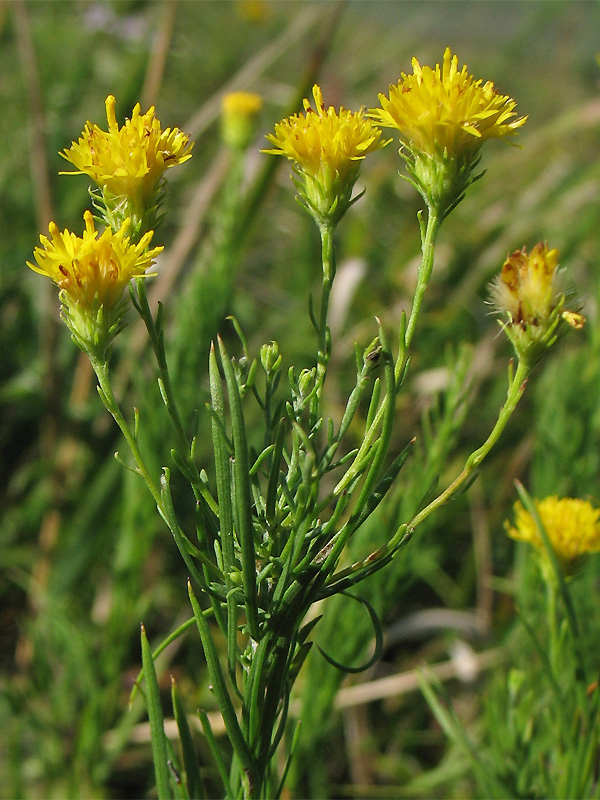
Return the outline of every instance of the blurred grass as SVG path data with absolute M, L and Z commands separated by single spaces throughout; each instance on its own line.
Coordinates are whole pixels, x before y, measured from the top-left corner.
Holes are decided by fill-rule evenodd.
M 191 285 L 210 285 L 210 246 L 228 168 L 218 138 L 219 99 L 225 88 L 246 88 L 264 94 L 263 134 L 287 111 L 311 64 L 318 64 L 326 103 L 373 106 L 414 56 L 431 64 L 448 44 L 475 75 L 490 78 L 530 117 L 515 147 L 490 146 L 484 154 L 486 173 L 446 223 L 413 363 L 413 379 L 398 411 L 397 448 L 419 433 L 426 409 L 448 409 L 447 348 L 466 340 L 474 347 L 473 389 L 466 424 L 438 446 L 452 453 L 440 480 L 447 481 L 466 454 L 485 437 L 503 395 L 508 350 L 487 313 L 485 287 L 509 251 L 545 239 L 557 247 L 584 304 L 588 328 L 562 344 L 537 370 L 518 412 L 471 493 L 432 519 L 388 578 L 385 573 L 369 585 L 388 627 L 424 609 L 472 610 L 487 644 L 500 642 L 512 619 L 511 600 L 491 587 L 492 574 L 511 580 L 514 545 L 505 540 L 501 525 L 514 499 L 512 480 L 519 476 L 538 496 L 556 491 L 598 498 L 598 283 L 600 70 L 596 61 L 600 10 L 596 3 L 420 2 L 283 3 L 203 2 L 12 2 L 0 8 L 0 104 L 0 401 L 1 491 L 0 564 L 0 784 L 6 797 L 139 797 L 151 788 L 149 742 L 134 743 L 129 730 L 141 719 L 142 707 L 126 712 L 127 691 L 140 663 L 139 622 L 157 642 L 187 610 L 185 574 L 142 486 L 111 458 L 119 440 L 97 402 L 89 371 L 57 320 L 56 296 L 23 266 L 49 219 L 78 231 L 87 199 L 85 177 L 57 177 L 65 162 L 57 154 L 79 135 L 86 118 L 103 124 L 105 95 L 115 93 L 120 118 L 139 100 L 155 104 L 161 122 L 194 132 L 194 158 L 170 181 L 169 218 L 156 237 L 168 246 L 160 279 L 176 359 L 189 364 L 188 418 L 205 403 L 201 354 L 218 326 L 229 337 L 232 328 L 220 318 L 233 311 L 255 347 L 277 337 L 286 364 L 305 365 L 313 347 L 306 295 L 318 287 L 318 240 L 311 221 L 297 209 L 287 166 L 281 163 L 246 238 L 228 264 L 223 304 L 184 337 L 173 330 Z M 301 689 L 322 713 L 312 717 L 293 779 L 294 796 L 466 796 L 474 791 L 460 757 L 449 772 L 446 745 L 421 698 L 414 694 L 333 714 L 333 697 L 343 678 L 316 657 Z M 394 145 L 371 159 L 361 180 L 368 192 L 340 227 L 338 291 L 351 286 L 351 263 L 363 265 L 349 306 L 337 323 L 338 350 L 327 389 L 334 410 L 351 380 L 352 344 L 373 338 L 375 313 L 392 329 L 411 294 L 418 250 L 417 197 L 399 177 Z M 134 322 L 120 340 L 113 359 L 128 406 L 140 405 L 146 447 L 160 468 L 169 431 L 152 413 L 146 385 L 153 376 Z M 459 635 L 447 627 L 393 640 L 368 680 L 410 669 L 422 659 L 442 659 Z M 337 658 L 345 639 L 358 662 L 368 647 L 369 632 L 349 608 L 332 605 L 322 624 L 323 647 Z M 199 646 L 191 637 L 168 655 L 188 707 L 211 703 L 201 674 Z M 355 546 L 366 548 L 416 501 L 419 485 L 402 485 L 395 504 L 381 509 L 378 531 L 367 530 Z M 478 719 L 474 689 L 454 682 L 449 686 L 466 719 Z M 242 186 L 252 186 L 268 157 L 257 154 L 262 135 L 242 165 Z M 598 592 L 597 579 L 589 572 L 587 590 Z

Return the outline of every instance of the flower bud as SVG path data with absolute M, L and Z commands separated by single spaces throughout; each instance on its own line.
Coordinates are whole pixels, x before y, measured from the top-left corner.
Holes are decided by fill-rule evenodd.
M 298 380 L 298 384 L 300 396 L 303 398 L 307 397 L 312 391 L 314 387 L 315 369 L 305 369 L 301 370 Z
M 227 146 L 235 150 L 244 150 L 250 143 L 254 135 L 256 126 L 256 119 L 263 105 L 262 99 L 258 94 L 246 92 L 234 92 L 224 95 L 222 103 L 222 114 L 221 123 L 223 140 Z
M 260 359 L 264 370 L 268 374 L 278 371 L 281 365 L 282 357 L 280 354 L 277 342 L 273 341 L 262 346 L 260 352 Z

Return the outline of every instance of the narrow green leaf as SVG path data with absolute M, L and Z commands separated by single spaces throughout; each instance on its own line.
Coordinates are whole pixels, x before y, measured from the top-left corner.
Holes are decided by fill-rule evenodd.
M 187 791 L 185 783 L 182 777 L 182 770 L 179 764 L 173 745 L 167 737 L 166 742 L 168 758 L 167 762 L 171 781 L 171 786 L 175 800 L 190 800 Z
M 171 800 L 172 796 L 170 784 L 166 743 L 164 731 L 164 720 L 161 706 L 158 682 L 151 650 L 143 624 L 141 630 L 142 661 L 146 682 L 146 698 L 151 734 L 151 743 L 158 796 L 159 800 Z
M 191 617 L 165 638 L 161 644 L 153 651 L 152 658 L 156 659 L 169 645 L 186 632 L 189 628 L 194 626 L 195 622 L 195 618 Z M 130 709 L 137 693 L 140 683 L 144 676 L 144 670 L 142 667 L 135 681 L 129 697 L 129 707 Z
M 238 646 L 237 642 L 238 624 L 238 590 L 230 589 L 227 595 L 227 636 L 228 672 L 232 686 L 239 698 L 243 700 L 243 696 L 237 685 L 237 668 Z
M 259 728 L 261 721 L 261 703 L 264 703 L 265 687 L 265 682 L 269 673 L 265 666 L 266 660 L 269 655 L 272 643 L 267 635 L 261 639 L 253 654 L 252 660 L 245 687 L 244 722 L 247 740 L 254 747 L 260 732 Z M 264 731 L 270 737 L 271 731 Z
M 273 524 L 275 520 L 275 510 L 280 474 L 280 467 L 285 438 L 286 428 L 285 420 L 281 419 L 278 424 L 275 439 L 275 445 L 271 462 L 271 467 L 268 481 L 266 501 L 266 518 L 269 523 Z
M 161 397 L 165 406 L 169 409 L 169 398 L 168 398 L 163 379 L 159 376 L 158 383 Z
M 250 476 L 254 476 L 261 466 L 263 462 L 274 450 L 274 443 L 266 447 L 256 458 L 254 462 L 249 471 Z
M 202 800 L 206 797 L 201 779 L 196 748 L 194 744 L 183 703 L 174 678 L 171 676 L 172 692 L 172 700 L 174 715 L 178 728 L 186 779 L 187 794 L 190 800 Z
M 373 553 L 361 562 L 359 562 L 351 567 L 334 574 L 324 588 L 319 593 L 316 599 L 320 600 L 344 591 L 361 582 L 390 563 L 400 546 L 394 550 L 390 550 L 387 546 Z
M 195 477 L 192 473 L 188 463 L 181 457 L 175 448 L 171 448 L 171 456 L 175 464 L 181 473 L 190 483 L 194 483 Z
M 289 676 L 290 685 L 294 683 L 304 663 L 314 644 L 313 640 L 304 643 L 298 647 L 290 664 L 289 671 Z
M 320 330 L 320 326 L 316 318 L 314 307 L 314 302 L 312 292 L 309 296 L 309 316 L 315 330 L 319 335 Z
M 170 488 L 170 471 L 165 466 L 161 480 L 161 485 L 160 489 L 163 508 L 158 508 L 159 512 L 170 529 L 180 553 L 190 574 L 198 584 L 202 588 L 206 589 L 206 581 L 197 568 L 188 552 L 185 540 L 174 511 Z
M 280 782 L 273 796 L 273 800 L 279 800 L 283 791 L 296 749 L 299 740 L 299 736 L 301 728 L 301 721 L 298 721 L 295 728 L 286 765 L 282 774 Z
M 464 484 L 457 489 L 452 495 L 449 501 L 452 502 L 466 493 L 470 488 L 473 484 L 475 480 L 479 477 L 480 471 L 477 467 L 470 476 L 465 480 Z
M 316 625 L 321 619 L 323 615 L 318 615 L 311 620 L 300 628 L 297 635 L 297 641 L 299 645 L 302 645 L 306 640 Z
M 234 546 L 233 513 L 230 477 L 229 456 L 229 445 L 226 439 L 224 417 L 224 395 L 214 347 L 211 343 L 209 358 L 209 376 L 212 407 L 214 411 L 212 419 L 212 430 L 213 448 L 216 476 L 220 536 L 224 558 L 224 571 L 227 576 L 234 565 Z
M 190 583 L 188 581 L 188 591 L 201 640 L 214 695 L 219 706 L 227 731 L 230 742 L 236 754 L 247 773 L 253 775 L 255 771 L 254 761 L 240 727 L 225 681 L 221 667 L 218 653 L 207 622 L 193 591 Z
M 240 325 L 237 319 L 234 315 L 230 315 L 226 318 L 232 323 L 242 346 L 243 353 L 245 358 L 248 358 L 248 347 L 246 338 Z
M 198 713 L 206 739 L 212 754 L 224 788 L 226 797 L 229 800 L 234 797 L 229 780 L 229 775 L 218 743 L 214 735 L 208 716 L 204 710 L 199 709 Z
M 234 370 L 222 340 L 219 339 L 219 349 L 228 392 L 231 418 L 232 434 L 235 455 L 234 472 L 235 495 L 242 562 L 242 573 L 248 629 L 252 638 L 258 641 L 260 637 L 257 602 L 256 573 L 256 564 L 252 510 L 252 496 L 249 473 L 248 448 L 240 394 Z
M 372 368 L 364 362 L 364 354 L 356 351 L 361 354 L 357 356 L 357 379 L 356 384 L 349 397 L 345 409 L 336 438 L 338 442 L 342 439 L 349 427 L 360 403 L 362 396 L 370 381 L 369 374 Z M 365 352 L 373 350 L 378 341 L 377 336 Z M 377 407 L 378 400 L 378 396 L 374 403 Z
M 332 471 L 342 466 L 355 457 L 359 451 L 358 448 L 353 448 L 355 449 L 349 451 L 343 456 L 335 462 L 333 462 L 327 467 L 327 471 Z
M 374 382 L 365 425 L 365 429 L 369 430 L 376 414 L 379 403 L 381 392 L 381 383 L 380 378 L 376 378 Z
M 415 441 L 414 439 L 409 442 L 395 459 L 375 487 L 360 513 L 355 526 L 357 529 L 365 521 L 381 502 L 397 477 L 412 450 Z
M 435 497 L 439 482 L 440 476 L 436 474 L 427 488 L 420 501 L 416 506 L 416 509 L 426 508 Z

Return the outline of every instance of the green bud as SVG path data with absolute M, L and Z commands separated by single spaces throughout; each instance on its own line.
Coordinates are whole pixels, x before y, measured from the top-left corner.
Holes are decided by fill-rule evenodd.
M 298 386 L 301 398 L 309 395 L 314 386 L 315 370 L 314 368 L 312 369 L 303 369 L 299 375 Z
M 270 343 L 262 346 L 260 350 L 260 358 L 263 368 L 267 374 L 278 371 L 281 365 L 282 357 L 280 354 L 277 342 L 271 341 Z

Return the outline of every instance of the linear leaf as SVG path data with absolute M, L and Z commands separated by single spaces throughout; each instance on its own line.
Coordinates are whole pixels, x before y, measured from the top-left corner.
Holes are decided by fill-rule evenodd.
M 178 729 L 186 778 L 186 786 L 189 800 L 204 800 L 205 794 L 200 774 L 196 749 L 191 734 L 189 725 L 181 697 L 174 678 L 171 676 L 173 710 Z
M 151 735 L 151 743 L 157 788 L 158 800 L 171 800 L 172 796 L 169 779 L 168 761 L 164 728 L 164 720 L 161 706 L 158 682 L 151 650 L 144 627 L 142 624 L 141 631 L 142 661 L 146 682 L 146 697 Z
M 260 636 L 258 618 L 256 576 L 256 561 L 254 543 L 254 534 L 252 514 L 252 497 L 249 473 L 249 465 L 248 448 L 240 393 L 233 366 L 222 341 L 219 338 L 219 351 L 228 391 L 235 459 L 234 468 L 234 484 L 242 563 L 242 573 L 248 629 L 252 638 L 258 641 Z

